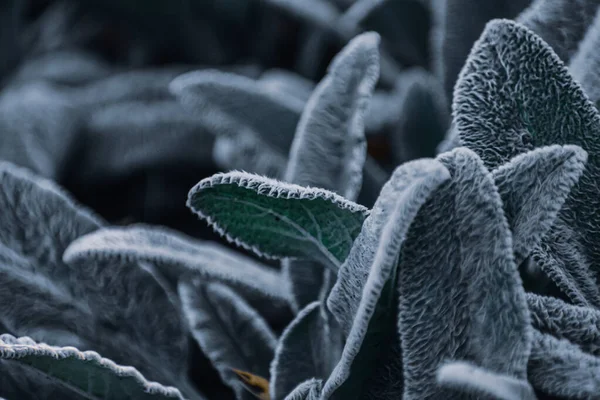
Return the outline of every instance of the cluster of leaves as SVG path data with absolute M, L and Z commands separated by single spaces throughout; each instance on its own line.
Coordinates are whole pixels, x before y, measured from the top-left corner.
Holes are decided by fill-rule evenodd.
M 590 0 L 491 1 L 470 24 L 463 21 L 480 2 L 444 0 L 416 1 L 269 0 L 267 5 L 310 26 L 298 71 L 233 66 L 199 70 L 188 66 L 119 72 L 86 54 L 64 50 L 88 34 L 67 29 L 72 10 L 63 3 L 49 9 L 34 27 L 31 42 L 43 49 L 8 73 L 0 97 L 0 209 L 0 374 L 0 397 L 14 399 L 224 399 L 230 394 L 211 392 L 210 374 L 196 371 L 198 347 L 236 398 L 273 400 L 490 398 L 504 400 L 557 398 L 600 399 L 600 247 L 593 236 L 600 228 L 598 155 L 600 84 L 595 52 L 600 36 L 600 3 Z M 122 227 L 84 206 L 55 182 L 71 185 L 114 179 L 128 173 L 178 164 L 209 169 L 215 164 L 223 171 L 201 180 L 188 191 L 187 208 L 243 253 L 213 241 L 202 241 L 165 226 L 138 223 Z M 410 25 L 406 7 L 430 11 L 434 21 L 430 73 L 418 26 Z M 347 45 L 333 58 L 318 85 L 313 83 L 315 59 L 332 37 Z M 244 20 L 253 7 L 236 2 L 206 2 L 205 10 Z M 384 134 L 391 140 L 393 160 L 377 160 L 367 152 L 369 139 Z M 0 12 L 0 18 L 10 22 L 21 1 L 13 1 Z M 126 1 L 106 3 L 126 13 L 137 9 Z M 175 8 L 177 14 L 198 10 L 182 0 Z M 219 54 L 221 38 L 215 37 L 207 57 Z M 179 199 L 166 192 L 156 209 Z M 179 35 L 189 34 L 196 24 L 183 23 Z M 165 6 L 158 0 L 149 8 L 157 12 Z M 152 184 L 163 191 L 164 175 Z M 448 133 L 436 156 L 434 146 Z M 402 63 L 423 66 L 401 70 Z

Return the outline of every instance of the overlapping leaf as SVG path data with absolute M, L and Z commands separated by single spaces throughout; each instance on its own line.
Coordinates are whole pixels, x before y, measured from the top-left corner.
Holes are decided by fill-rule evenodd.
M 363 225 L 361 232 L 339 272 L 338 279 L 326 303 L 340 324 L 347 339 L 340 361 L 323 387 L 323 399 L 361 398 L 367 395 L 374 398 L 397 398 L 402 395 L 402 363 L 396 327 L 397 319 L 397 292 L 396 288 L 397 266 L 400 249 L 414 217 L 433 191 L 449 178 L 448 172 L 437 160 L 423 159 L 405 164 L 397 169 L 389 182 L 385 185 L 373 210 Z
M 285 397 L 285 400 L 316 400 L 320 399 L 320 394 L 322 386 L 322 380 L 312 379 L 302 383 L 295 388 L 289 395 Z
M 600 10 L 599 8 L 592 23 L 580 44 L 577 51 L 570 60 L 569 69 L 575 80 L 579 82 L 588 97 L 598 108 L 600 100 L 600 57 L 598 57 L 597 50 L 600 43 Z

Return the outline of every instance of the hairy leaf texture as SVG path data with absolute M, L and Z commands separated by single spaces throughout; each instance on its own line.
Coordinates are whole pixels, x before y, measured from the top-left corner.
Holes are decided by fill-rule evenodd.
M 531 5 L 518 16 L 515 20 L 529 28 L 544 40 L 564 62 L 568 62 L 576 51 L 588 28 L 592 22 L 600 4 L 597 0 L 534 0 Z
M 449 178 L 448 171 L 438 162 L 429 158 L 407 163 L 397 169 L 382 190 L 381 194 L 371 213 L 364 223 L 360 234 L 354 244 L 347 259 L 340 269 L 337 281 L 326 303 L 347 337 L 341 359 L 325 384 L 322 399 L 373 398 L 399 398 L 402 394 L 402 370 L 397 331 L 397 267 L 400 250 L 413 219 L 418 211 L 435 189 Z M 382 383 L 378 377 L 386 379 Z
M 227 173 L 220 173 L 201 181 L 190 190 L 187 204 L 199 217 L 206 220 L 215 230 L 229 241 L 254 252 L 258 255 L 274 258 L 302 258 L 322 262 L 336 270 L 346 257 L 354 240 L 357 235 L 368 212 L 366 208 L 324 189 L 308 188 L 238 171 Z
M 163 386 L 159 383 L 147 381 L 135 368 L 120 366 L 92 351 L 82 352 L 73 347 L 54 347 L 41 343 L 37 343 L 27 337 L 17 338 L 5 334 L 0 336 L 0 364 L 9 368 L 22 368 L 23 374 L 30 374 L 37 377 L 51 381 L 53 386 L 62 387 L 67 393 L 91 400 L 152 399 L 185 399 L 176 388 Z
M 600 116 L 581 88 L 573 79 L 564 65 L 548 45 L 526 27 L 509 20 L 496 20 L 489 23 L 481 37 L 475 45 L 456 85 L 453 109 L 455 122 L 463 144 L 477 152 L 489 168 L 495 168 L 518 154 L 536 147 L 554 144 L 571 144 L 580 146 L 589 154 L 589 160 L 583 174 L 571 192 L 562 209 L 559 216 L 573 233 L 573 239 L 581 243 L 582 258 L 594 266 L 600 258 L 600 248 L 594 238 L 599 223 L 600 187 L 597 183 L 600 173 L 597 161 L 600 145 L 596 138 L 600 135 Z M 556 252 L 551 257 L 561 257 Z
M 210 283 L 206 285 L 197 285 L 181 282 L 179 286 L 179 293 L 182 300 L 183 307 L 192 335 L 217 369 L 223 380 L 234 389 L 239 399 L 248 398 L 249 394 L 239 381 L 233 369 L 245 371 L 265 378 L 269 377 L 269 366 L 274 354 L 276 343 L 276 338 L 262 317 L 231 289 L 218 283 Z
M 285 400 L 317 400 L 321 399 L 320 394 L 323 384 L 321 380 L 311 379 L 300 384 L 289 394 L 285 398 Z
M 343 339 L 337 326 L 330 313 L 323 309 L 321 301 L 315 301 L 304 308 L 288 326 L 279 340 L 274 359 L 271 365 L 271 375 L 270 388 L 271 400 L 277 400 L 284 399 L 297 386 L 301 383 L 312 378 L 327 379 L 340 357 L 343 344 Z
M 534 329 L 531 355 L 528 362 L 528 380 L 535 389 L 543 394 L 557 398 L 582 399 L 597 399 L 600 392 L 600 358 L 591 355 L 584 352 L 577 346 L 564 339 L 558 339 L 548 334 L 542 333 Z
M 165 276 L 171 287 L 175 288 L 179 280 L 191 277 L 222 282 L 232 286 L 251 291 L 271 299 L 287 303 L 290 297 L 286 290 L 284 281 L 277 271 L 250 258 L 216 243 L 199 241 L 186 236 L 168 228 L 147 226 L 140 224 L 121 228 L 104 228 L 78 238 L 65 250 L 64 259 L 68 262 L 92 263 L 99 261 L 112 262 L 116 264 L 125 264 L 133 262 L 148 262 L 153 264 L 161 274 Z
M 600 8 L 599 8 L 590 27 L 588 29 L 583 39 L 580 43 L 577 51 L 570 60 L 569 69 L 575 80 L 579 83 L 590 100 L 595 104 L 597 109 L 600 105 L 600 57 L 597 52 L 600 45 Z
M 565 339 L 578 346 L 584 351 L 596 356 L 600 356 L 600 311 L 589 307 L 575 306 L 553 297 L 541 296 L 531 293 L 527 293 L 527 299 L 532 321 L 532 326 L 541 332 L 546 333 L 558 338 Z
M 301 116 L 291 148 L 285 176 L 286 181 L 303 186 L 324 188 L 351 200 L 356 200 L 362 184 L 362 174 L 366 156 L 366 143 L 364 131 L 364 116 L 379 75 L 379 59 L 378 54 L 379 36 L 375 33 L 366 33 L 356 37 L 335 57 L 328 69 L 328 73 L 313 92 Z M 322 279 L 320 275 L 332 273 L 318 264 L 309 265 L 289 260 L 285 268 L 290 279 L 296 308 L 302 308 L 317 298 L 327 277 Z M 306 275 L 318 277 L 314 282 L 306 282 L 305 272 L 308 268 L 312 271 Z
M 492 372 L 469 363 L 463 362 L 451 362 L 440 367 L 437 373 L 437 381 L 441 386 L 457 390 L 467 395 L 484 395 L 497 400 L 536 400 L 535 394 L 529 383 L 524 379 L 517 379 L 513 377 Z
M 530 324 L 525 295 L 512 252 L 512 237 L 493 178 L 475 153 L 465 148 L 458 148 L 437 158 L 449 171 L 453 179 L 436 191 L 422 208 L 412 224 L 400 257 L 399 276 L 399 290 L 400 296 L 398 326 L 401 341 L 404 370 L 404 399 L 453 398 L 452 393 L 448 393 L 435 385 L 436 373 L 440 363 L 448 359 L 466 360 L 491 371 L 525 380 L 527 360 L 531 343 Z
M 98 262 L 88 263 L 65 263 L 62 259 L 63 252 L 73 240 L 100 228 L 105 222 L 77 204 L 55 184 L 4 161 L 0 166 L 0 180 L 2 187 L 0 199 L 1 217 L 0 241 L 5 249 L 4 256 L 12 259 L 14 269 L 5 267 L 0 277 L 12 280 L 27 280 L 25 286 L 31 293 L 46 299 L 50 296 L 57 302 L 47 305 L 49 314 L 70 303 L 77 316 L 93 316 L 68 327 L 78 328 L 72 333 L 84 336 L 91 341 L 102 343 L 114 352 L 109 356 L 122 363 L 121 356 L 149 377 L 175 380 L 178 372 L 185 367 L 187 340 L 176 306 L 152 276 L 137 263 L 119 264 Z M 24 323 L 26 327 L 32 328 L 22 317 L 11 320 L 12 327 L 21 332 L 18 325 Z M 42 304 L 29 302 L 34 308 L 26 313 L 43 313 Z M 135 345 L 122 350 L 118 344 L 125 342 L 124 338 Z M 52 328 L 54 325 L 44 324 L 39 328 Z M 10 314 L 0 317 L 13 319 Z M 96 332 L 93 326 L 103 327 Z M 107 344 L 112 342 L 116 343 L 112 347 Z M 107 329 L 113 333 L 106 334 Z

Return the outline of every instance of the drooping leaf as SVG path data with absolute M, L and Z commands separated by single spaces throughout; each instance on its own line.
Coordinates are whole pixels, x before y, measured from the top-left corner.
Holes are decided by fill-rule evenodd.
M 340 357 L 343 344 L 343 340 L 337 327 L 328 312 L 322 308 L 321 301 L 315 301 L 304 308 L 288 326 L 279 340 L 274 359 L 271 365 L 271 377 L 270 388 L 271 400 L 282 400 L 301 383 L 312 378 L 327 379 Z
M 525 380 L 527 360 L 530 349 L 530 324 L 525 295 L 512 252 L 512 237 L 493 178 L 475 153 L 465 148 L 458 148 L 437 158 L 450 172 L 452 179 L 449 184 L 441 187 L 422 208 L 412 225 L 400 256 L 399 277 L 399 290 L 400 296 L 398 326 L 400 337 L 404 370 L 404 399 L 438 398 L 451 398 L 450 394 L 435 386 L 436 372 L 441 362 L 451 359 L 468 361 L 490 371 Z
M 187 340 L 177 309 L 162 288 L 150 274 L 137 264 L 87 263 L 64 263 L 62 257 L 64 251 L 72 241 L 101 227 L 105 223 L 86 209 L 79 206 L 61 189 L 54 184 L 8 162 L 2 162 L 0 166 L 0 181 L 2 185 L 0 207 L 3 211 L 0 220 L 0 240 L 5 248 L 13 253 L 9 256 L 16 261 L 12 267 L 22 267 L 26 270 L 9 270 L 7 277 L 11 279 L 27 279 L 27 285 L 42 298 L 48 299 L 49 294 L 60 302 L 47 306 L 51 317 L 53 307 L 61 307 L 76 299 L 71 308 L 77 310 L 78 316 L 93 315 L 94 321 L 79 321 L 68 328 L 75 328 L 74 333 L 89 337 L 88 332 L 97 324 L 103 327 L 91 339 L 106 343 L 110 340 L 117 344 L 123 343 L 125 338 L 136 345 L 109 355 L 117 361 L 130 363 L 152 379 L 159 378 L 166 383 L 175 383 L 179 371 L 185 367 Z M 113 335 L 102 336 L 106 329 L 111 330 Z
M 165 227 L 153 227 L 140 224 L 121 228 L 104 228 L 83 236 L 71 243 L 64 253 L 64 260 L 68 262 L 92 263 L 99 260 L 119 264 L 135 262 L 149 262 L 156 266 L 172 285 L 176 287 L 177 281 L 186 276 L 199 277 L 221 282 L 255 292 L 263 296 L 282 301 L 288 301 L 289 297 L 280 273 L 249 258 L 216 243 L 198 241 Z
M 600 58 L 598 55 L 597 50 L 600 43 L 600 7 L 592 23 L 580 44 L 577 51 L 570 60 L 569 69 L 575 80 L 579 83 L 590 100 L 595 104 L 597 109 L 600 105 Z
M 401 76 L 403 87 L 403 96 L 400 102 L 398 110 L 399 119 L 396 124 L 391 138 L 392 154 L 395 164 L 399 165 L 404 162 L 423 157 L 434 157 L 437 145 L 444 137 L 450 117 L 448 109 L 449 107 L 444 96 L 443 90 L 436 78 L 424 70 L 420 69 L 405 71 Z
M 246 390 L 248 391 L 254 396 L 260 400 L 270 400 L 271 398 L 269 391 L 269 382 L 265 378 L 243 371 L 237 369 L 233 369 L 233 371 L 237 376 L 240 380 Z
M 235 172 L 217 174 L 203 180 L 190 190 L 187 204 L 199 217 L 206 220 L 214 229 L 228 240 L 261 256 L 284 258 L 289 257 L 306 258 L 325 263 L 335 269 L 343 262 L 368 213 L 366 208 L 324 189 L 308 188 L 242 172 Z
M 0 336 L 0 363 L 6 367 L 11 368 L 16 365 L 22 368 L 27 373 L 34 373 L 41 374 L 54 385 L 61 386 L 74 395 L 76 394 L 87 399 L 110 400 L 133 399 L 185 399 L 176 388 L 163 386 L 159 383 L 147 381 L 135 368 L 120 366 L 92 351 L 81 352 L 74 347 L 56 347 L 35 343 L 29 337 L 17 338 L 5 334 Z
M 239 399 L 248 394 L 233 369 L 245 371 L 265 378 L 269 377 L 269 366 L 274 354 L 276 339 L 273 333 L 259 314 L 254 310 L 240 297 L 227 287 L 217 283 L 210 283 L 206 285 L 197 285 L 184 282 L 179 283 L 179 293 L 182 301 L 184 313 L 187 319 L 192 335 L 217 369 L 223 381 L 234 389 Z
M 600 176 L 600 168 L 597 162 L 600 144 L 597 140 L 600 134 L 600 116 L 581 88 L 572 78 L 564 65 L 548 45 L 527 28 L 515 22 L 506 20 L 496 20 L 489 23 L 473 50 L 457 84 L 454 99 L 454 118 L 462 143 L 477 152 L 490 169 L 505 163 L 518 154 L 536 147 L 554 144 L 569 144 L 581 146 L 588 154 L 589 158 L 584 173 L 566 201 L 559 216 L 574 232 L 576 240 L 581 242 L 584 257 L 594 266 L 600 258 L 600 247 L 593 238 L 600 223 L 597 210 L 600 206 L 600 186 L 596 183 Z
M 503 202 L 504 213 L 511 229 L 513 240 L 513 251 L 515 255 L 515 262 L 518 266 L 529 255 L 533 248 L 540 244 L 541 240 L 551 228 L 561 208 L 573 187 L 583 173 L 587 159 L 587 153 L 577 146 L 562 146 L 554 145 L 536 149 L 532 151 L 518 155 L 508 163 L 503 165 L 492 172 L 495 183 Z
M 487 0 L 483 2 L 476 0 L 443 0 L 431 7 L 434 17 L 437 21 L 437 33 L 433 36 L 435 55 L 435 61 L 438 65 L 438 75 L 443 84 L 447 98 L 451 99 L 456 81 L 473 45 L 481 34 L 487 22 L 495 18 L 515 18 L 532 0 Z
M 600 358 L 585 353 L 577 346 L 563 339 L 558 339 L 550 335 L 541 333 L 534 329 L 532 349 L 528 364 L 528 380 L 535 389 L 543 394 L 557 398 L 582 399 L 596 399 L 600 390 Z
M 517 17 L 516 21 L 529 28 L 544 40 L 564 62 L 568 62 L 576 51 L 588 28 L 591 24 L 600 5 L 597 0 L 534 0 L 530 6 Z
M 378 200 L 363 227 L 338 275 L 338 279 L 327 301 L 327 305 L 339 323 L 347 339 L 341 358 L 323 388 L 323 399 L 363 398 L 368 393 L 370 397 L 383 398 L 397 398 L 402 395 L 402 374 L 397 329 L 397 295 L 396 286 L 397 266 L 400 249 L 412 221 L 419 209 L 432 193 L 449 178 L 448 171 L 437 161 L 428 158 L 407 163 L 396 169 L 390 180 L 384 187 Z M 378 380 L 383 377 L 388 377 L 385 383 Z
M 442 366 L 438 369 L 437 376 L 437 382 L 442 386 L 448 388 L 455 389 L 465 394 L 480 394 L 489 396 L 494 399 L 499 400 L 536 400 L 535 394 L 532 388 L 525 379 L 517 379 L 513 377 L 492 372 L 478 367 L 472 364 L 464 362 L 453 362 Z
M 285 400 L 319 400 L 322 388 L 323 382 L 320 380 L 315 379 L 311 379 L 300 384 L 289 394 L 285 398 Z
M 546 333 L 558 338 L 565 339 L 578 346 L 584 351 L 593 355 L 600 356 L 600 311 L 589 307 L 574 306 L 556 298 L 544 296 L 540 296 L 532 293 L 527 293 L 527 299 L 532 321 L 532 326 L 541 332 Z
M 268 90 L 278 93 L 297 97 L 300 101 L 307 102 L 315 86 L 311 80 L 307 79 L 300 75 L 283 69 L 269 69 L 261 75 L 258 81 L 262 86 Z

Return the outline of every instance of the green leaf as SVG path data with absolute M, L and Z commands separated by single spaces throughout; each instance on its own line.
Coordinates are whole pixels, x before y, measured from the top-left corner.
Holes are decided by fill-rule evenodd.
M 148 382 L 135 368 L 119 366 L 110 360 L 101 357 L 97 353 L 90 351 L 82 352 L 72 347 L 53 347 L 43 344 L 36 343 L 27 337 L 17 338 L 5 334 L 0 336 L 0 353 L 1 363 L 11 368 L 18 366 L 28 373 L 34 373 L 41 374 L 43 378 L 51 381 L 52 385 L 61 386 L 68 392 L 86 399 L 110 400 L 175 399 L 183 400 L 183 396 L 176 388 L 163 386 L 155 382 Z
M 396 283 L 398 260 L 401 247 L 414 217 L 435 189 L 449 179 L 448 171 L 438 162 L 428 158 L 407 163 L 396 169 L 390 180 L 383 188 L 380 196 L 354 244 L 347 259 L 340 269 L 337 281 L 327 301 L 327 305 L 339 323 L 347 339 L 341 358 L 323 388 L 323 399 L 364 398 L 367 394 L 375 398 L 389 399 L 402 397 L 402 370 L 397 331 L 397 298 Z
M 213 229 L 228 240 L 261 256 L 273 258 L 302 258 L 322 262 L 336 270 L 346 257 L 368 213 L 367 209 L 332 192 L 323 189 L 303 187 L 244 172 L 235 171 L 217 174 L 203 180 L 190 190 L 187 205 L 201 218 L 206 220 Z

